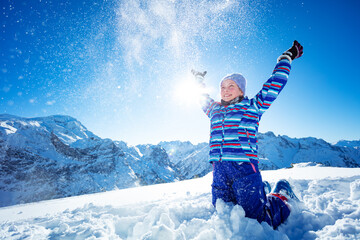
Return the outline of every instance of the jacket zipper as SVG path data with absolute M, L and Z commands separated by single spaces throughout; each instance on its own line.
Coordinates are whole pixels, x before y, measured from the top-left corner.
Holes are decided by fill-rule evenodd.
M 253 154 L 255 154 L 255 152 L 252 146 L 251 145 L 250 139 L 250 135 L 247 129 L 246 130 L 247 138 L 249 146 Z
M 225 134 L 224 129 L 224 123 L 226 116 L 227 111 L 227 107 L 225 107 L 225 111 L 222 121 L 222 140 L 220 148 L 220 157 L 219 161 L 221 162 L 222 161 L 223 151 L 224 138 Z

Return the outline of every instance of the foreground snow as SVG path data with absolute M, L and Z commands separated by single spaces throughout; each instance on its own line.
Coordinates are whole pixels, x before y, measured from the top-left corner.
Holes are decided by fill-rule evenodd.
M 291 169 L 285 169 L 262 172 L 264 180 L 268 180 L 273 185 L 279 179 L 284 178 L 289 180 L 298 196 L 302 200 L 301 204 L 292 204 L 292 213 L 287 222 L 275 231 L 265 223 L 259 224 L 254 220 L 245 218 L 242 208 L 238 206 L 229 206 L 220 201 L 216 210 L 211 206 L 211 174 L 199 179 L 180 182 L 127 189 L 102 193 L 0 208 L 0 239 L 94 239 L 98 238 L 109 239 L 317 239 L 355 239 L 360 238 L 360 168 L 340 168 L 313 166 L 308 166 L 300 164 Z

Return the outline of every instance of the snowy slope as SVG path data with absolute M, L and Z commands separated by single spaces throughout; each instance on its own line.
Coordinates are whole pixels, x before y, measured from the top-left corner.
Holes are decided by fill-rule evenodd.
M 263 179 L 267 180 L 273 185 L 279 179 L 284 178 L 289 180 L 302 203 L 298 204 L 292 203 L 292 212 L 288 221 L 275 231 L 265 223 L 259 224 L 254 220 L 245 218 L 243 210 L 238 206 L 229 206 L 220 202 L 216 210 L 212 207 L 210 189 L 212 178 L 211 173 L 199 179 L 119 190 L 102 193 L 87 195 L 0 208 L 0 239 L 85 239 L 89 238 L 118 239 L 277 239 L 360 239 L 360 168 L 341 168 L 314 166 L 314 164 L 297 164 L 294 168 L 286 169 L 262 171 Z

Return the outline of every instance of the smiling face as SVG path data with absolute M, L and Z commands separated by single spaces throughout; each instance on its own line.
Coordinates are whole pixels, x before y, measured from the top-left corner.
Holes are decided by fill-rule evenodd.
M 224 80 L 221 84 L 221 99 L 227 102 L 232 100 L 236 98 L 236 97 L 243 96 L 243 93 L 238 86 L 233 80 Z

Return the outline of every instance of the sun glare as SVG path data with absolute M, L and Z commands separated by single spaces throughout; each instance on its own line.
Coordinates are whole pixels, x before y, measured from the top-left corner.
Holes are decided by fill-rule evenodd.
M 192 75 L 191 75 L 186 78 L 182 79 L 179 79 L 178 84 L 176 84 L 173 90 L 173 97 L 176 102 L 180 105 L 184 105 L 189 106 L 195 104 L 199 104 L 203 96 L 203 94 L 207 92 L 207 91 L 201 84 L 196 81 Z

